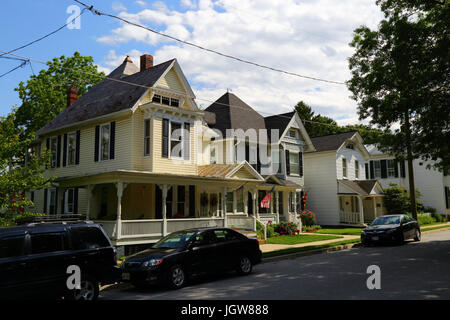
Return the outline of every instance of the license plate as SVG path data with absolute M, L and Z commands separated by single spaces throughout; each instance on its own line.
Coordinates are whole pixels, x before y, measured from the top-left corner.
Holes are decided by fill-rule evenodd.
M 373 235 L 372 240 L 377 241 L 379 240 L 379 237 L 378 236 L 374 236 Z
M 122 280 L 130 280 L 130 273 L 122 273 Z

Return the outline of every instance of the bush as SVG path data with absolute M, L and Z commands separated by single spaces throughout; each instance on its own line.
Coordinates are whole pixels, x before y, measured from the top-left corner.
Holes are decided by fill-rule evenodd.
M 443 215 L 440 214 L 436 212 L 432 213 L 431 212 L 431 217 L 437 222 L 447 222 L 447 218 Z
M 33 222 L 35 217 L 45 215 L 42 213 L 38 213 L 28 212 L 16 213 L 6 212 L 1 214 L 0 215 L 0 227 L 8 227 L 13 226 L 20 225 Z
M 395 184 L 390 184 L 391 187 L 384 189 L 385 198 L 384 196 L 384 204 L 388 215 L 389 214 L 404 214 L 410 210 L 411 205 L 409 196 L 409 192 L 403 187 Z M 416 201 L 418 210 L 424 206 L 420 202 Z M 421 195 L 416 189 L 416 196 L 417 200 Z
M 302 226 L 302 230 L 306 232 L 315 231 L 322 229 L 320 225 L 312 225 L 310 226 Z
M 316 218 L 314 213 L 308 210 L 304 210 L 300 213 L 300 217 L 303 226 L 308 226 L 308 227 L 312 226 L 316 224 Z
M 267 238 L 273 237 L 275 233 L 274 227 L 273 226 L 271 222 L 269 221 L 268 225 L 267 223 L 266 232 Z M 257 235 L 262 239 L 264 239 L 264 226 L 261 222 L 257 221 L 256 220 L 257 226 Z
M 292 222 L 285 222 L 283 221 L 279 223 L 274 225 L 274 228 L 275 232 L 281 235 L 294 235 L 299 233 L 298 225 Z
M 419 215 L 418 218 L 418 223 L 421 225 L 425 225 L 434 223 L 435 221 L 431 216 L 423 215 Z

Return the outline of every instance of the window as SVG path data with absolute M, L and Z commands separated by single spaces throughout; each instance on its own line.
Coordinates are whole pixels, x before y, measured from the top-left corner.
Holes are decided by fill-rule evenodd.
M 381 178 L 381 164 L 379 160 L 375 161 L 373 161 L 374 169 L 374 175 L 375 179 L 380 178 Z
M 171 123 L 171 132 L 170 143 L 171 157 L 181 158 L 182 156 L 182 137 L 183 137 L 180 123 L 172 122 Z
M 72 245 L 74 250 L 93 249 L 105 247 L 109 247 L 110 243 L 101 230 L 96 227 L 71 227 L 70 230 L 72 237 Z
M 179 107 L 179 100 L 177 99 L 171 98 L 170 101 L 170 105 L 174 107 Z
M 173 195 L 173 187 L 169 189 L 168 189 L 167 193 L 166 202 L 166 215 L 167 217 L 171 217 L 172 215 L 173 209 L 172 211 Z
M 178 186 L 177 189 L 177 210 L 176 214 L 184 216 L 185 214 L 185 186 Z
M 237 209 L 236 207 L 237 212 L 244 212 L 244 192 L 243 188 L 238 188 L 240 189 L 236 190 L 236 195 Z
M 56 168 L 57 166 L 57 156 L 58 144 L 58 140 L 56 136 L 50 139 L 50 143 L 51 161 L 51 168 Z
M 395 166 L 396 164 L 394 160 L 392 158 L 391 160 L 387 160 L 387 171 L 388 177 L 395 177 Z
M 156 94 L 155 94 L 152 99 L 152 102 L 161 103 L 161 96 Z
M 359 179 L 359 161 L 357 160 L 355 160 L 355 178 L 358 179 Z
M 179 107 L 180 103 L 179 99 L 167 97 L 168 96 L 163 96 L 156 94 L 154 94 L 152 100 L 153 103 L 156 103 L 174 107 Z
M 210 149 L 210 164 L 216 164 L 216 148 L 215 146 L 211 146 Z
M 288 136 L 292 138 L 296 138 L 297 133 L 296 130 L 290 129 L 287 134 Z
M 290 174 L 293 175 L 299 175 L 299 160 L 298 153 L 294 153 L 290 152 L 289 156 L 290 170 Z
M 168 97 L 162 96 L 161 99 L 161 103 L 164 105 L 170 105 L 170 98 Z
M 295 205 L 294 196 L 294 192 L 289 192 L 289 212 L 295 212 Z
M 57 193 L 56 188 L 50 188 L 49 190 L 48 188 L 47 201 L 47 213 L 52 215 L 56 214 L 57 202 Z
M 69 188 L 71 189 L 67 189 L 65 195 L 65 208 L 64 212 L 67 213 L 74 213 L 74 198 L 75 198 L 74 194 L 75 192 L 73 188 Z
M 110 136 L 110 123 L 103 125 L 100 128 L 101 135 L 100 152 L 100 160 L 109 160 L 109 156 Z
M 144 155 L 146 156 L 150 155 L 150 119 L 145 119 L 144 124 Z
M 342 163 L 343 177 L 345 177 L 346 179 L 347 175 L 347 163 L 346 158 L 344 158 L 342 159 Z
M 1 239 L 0 240 L 0 259 L 3 258 L 8 258 L 20 256 L 23 254 L 24 237 L 23 235 L 21 236 L 14 236 Z
M 67 148 L 66 152 L 67 160 L 67 165 L 75 165 L 76 163 L 76 133 L 74 132 L 67 135 Z
M 234 192 L 228 192 L 226 198 L 226 212 L 229 213 L 234 213 Z
M 354 145 L 352 144 L 348 144 L 347 143 L 346 148 L 354 150 L 352 149 L 354 149 Z
M 31 254 L 37 254 L 55 252 L 64 250 L 64 238 L 62 233 L 47 233 L 43 234 L 31 234 Z

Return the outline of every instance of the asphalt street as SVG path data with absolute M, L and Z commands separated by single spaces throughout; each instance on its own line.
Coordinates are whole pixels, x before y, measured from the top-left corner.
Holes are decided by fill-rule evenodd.
M 422 242 L 408 242 L 402 246 L 357 247 L 350 249 L 331 253 L 314 255 L 259 264 L 250 276 L 238 276 L 233 273 L 217 277 L 196 280 L 186 287 L 176 291 L 161 287 L 139 290 L 132 287 L 102 291 L 99 299 L 127 299 L 136 300 L 149 299 L 153 300 L 162 299 L 166 300 L 181 299 L 185 300 L 196 299 L 229 299 L 233 300 L 246 299 L 254 300 L 275 299 L 289 300 L 308 299 L 450 299 L 450 230 L 422 234 Z M 367 273 L 367 268 L 371 265 L 379 266 L 381 273 L 381 288 L 369 290 L 367 286 L 367 279 L 372 275 Z

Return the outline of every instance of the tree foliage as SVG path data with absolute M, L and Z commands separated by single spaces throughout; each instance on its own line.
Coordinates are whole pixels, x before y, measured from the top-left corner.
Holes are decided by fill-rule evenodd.
M 448 21 L 450 21 L 450 1 L 391 0 L 377 0 L 378 4 L 386 17 L 380 23 L 376 31 L 362 25 L 354 31 L 354 38 L 350 44 L 355 50 L 354 55 L 348 59 L 352 77 L 347 84 L 358 104 L 358 113 L 361 119 L 370 118 L 371 123 L 382 128 L 390 128 L 396 124 L 400 124 L 402 129 L 395 130 L 393 134 L 382 136 L 380 148 L 384 151 L 393 153 L 399 157 L 405 152 L 408 142 L 408 131 L 411 132 L 412 157 L 435 160 L 436 166 L 444 170 L 450 166 L 450 125 L 449 48 L 450 38 Z M 410 121 L 410 131 L 407 128 Z
M 93 58 L 89 56 L 82 56 L 76 51 L 72 57 L 65 57 L 64 55 L 58 58 L 56 57 L 51 61 L 47 62 L 48 68 L 40 71 L 38 75 L 31 75 L 29 80 L 25 83 L 21 81 L 16 89 L 23 103 L 17 108 L 15 122 L 17 127 L 25 127 L 24 135 L 31 134 L 44 126 L 64 109 L 67 103 L 67 92 L 69 87 L 73 87 L 77 88 L 79 97 L 86 93 L 90 88 L 101 81 L 105 75 L 97 70 L 97 66 L 93 62 Z
M 403 186 L 399 186 L 393 183 L 394 184 L 390 184 L 390 187 L 384 189 L 384 204 L 388 215 L 389 214 L 405 214 L 410 212 L 411 204 L 409 194 Z M 421 197 L 420 191 L 416 190 L 416 198 Z M 418 208 L 423 208 L 422 204 L 418 203 Z

